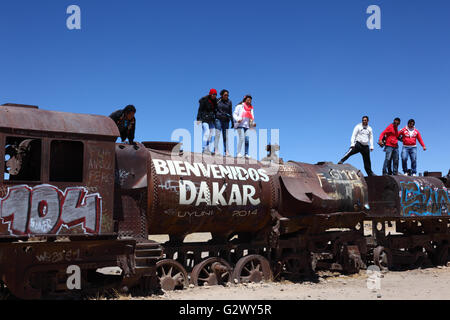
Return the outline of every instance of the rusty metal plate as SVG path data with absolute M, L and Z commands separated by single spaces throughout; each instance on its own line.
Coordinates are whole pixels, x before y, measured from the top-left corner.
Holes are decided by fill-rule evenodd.
M 0 129 L 38 131 L 81 134 L 85 135 L 106 136 L 113 138 L 114 140 L 120 135 L 117 127 L 113 120 L 108 117 L 99 115 L 77 114 L 64 112 L 50 111 L 32 108 L 17 107 L 12 105 L 7 106 L 0 106 Z
M 368 195 L 367 186 L 363 176 L 360 171 L 350 165 L 339 165 L 327 162 L 319 163 L 315 165 L 296 162 L 291 162 L 280 166 L 281 191 L 282 195 L 280 210 L 284 216 L 288 216 L 342 212 L 356 212 L 368 209 Z

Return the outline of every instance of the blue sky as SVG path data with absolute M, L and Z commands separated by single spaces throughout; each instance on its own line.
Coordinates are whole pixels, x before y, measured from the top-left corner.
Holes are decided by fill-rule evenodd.
M 133 104 L 138 108 L 136 137 L 138 141 L 169 140 L 174 129 L 185 128 L 192 131 L 198 107 L 198 100 L 212 88 L 229 90 L 235 106 L 247 92 L 252 94 L 258 128 L 280 129 L 281 158 L 303 162 L 338 161 L 348 149 L 353 128 L 367 113 L 376 138 L 395 117 L 401 117 L 403 127 L 409 118 L 414 118 L 428 148 L 426 152 L 419 148 L 417 169 L 447 172 L 450 168 L 449 128 L 450 108 L 450 42 L 448 38 L 450 27 L 450 2 L 446 1 L 361 0 L 333 1 L 276 1 L 250 0 L 212 1 L 66 0 L 0 1 L 0 103 L 9 102 L 39 105 L 42 109 L 107 115 L 128 104 Z M 67 7 L 73 3 L 81 8 L 81 30 L 67 30 Z M 381 8 L 381 30 L 368 30 L 366 8 L 373 3 Z M 384 157 L 382 149 L 375 145 L 375 151 L 371 154 L 373 171 L 380 175 Z M 355 155 L 347 161 L 362 170 L 363 166 L 361 155 Z

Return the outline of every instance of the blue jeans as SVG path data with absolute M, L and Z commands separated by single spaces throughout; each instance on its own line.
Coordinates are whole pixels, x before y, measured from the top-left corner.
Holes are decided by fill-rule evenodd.
M 237 152 L 238 154 L 240 153 L 242 148 L 242 144 L 244 143 L 244 135 L 245 137 L 245 155 L 248 155 L 249 151 L 249 137 L 246 133 L 248 129 L 249 128 L 237 128 L 237 131 L 239 136 L 239 140 Z
M 207 149 L 212 152 L 209 147 L 212 143 L 214 139 L 214 132 L 215 126 L 213 122 L 202 122 L 202 149 L 203 153 Z
M 224 153 L 225 153 L 229 150 L 228 145 L 228 138 L 229 120 L 224 120 L 216 119 L 215 122 L 215 144 L 214 144 L 216 153 L 218 151 L 218 147 L 220 138 L 220 134 L 222 133 L 224 149 Z
M 394 147 L 386 146 L 385 149 L 385 154 L 386 152 L 383 168 L 383 172 L 382 170 L 383 175 L 397 175 L 398 173 L 399 157 L 398 147 Z M 390 165 L 393 164 L 393 166 Z
M 417 147 L 415 146 L 413 147 L 403 146 L 402 152 L 401 157 L 402 155 L 402 162 L 403 172 L 406 174 L 408 171 L 407 161 L 409 156 L 411 160 L 411 174 L 416 174 L 417 172 Z

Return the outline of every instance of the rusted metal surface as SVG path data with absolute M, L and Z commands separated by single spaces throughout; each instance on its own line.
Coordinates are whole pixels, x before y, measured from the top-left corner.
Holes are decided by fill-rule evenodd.
M 114 142 L 87 140 L 82 136 L 68 140 L 61 138 L 30 138 L 31 132 L 27 131 L 22 135 L 14 134 L 5 134 L 0 131 L 0 164 L 2 168 L 8 166 L 9 179 L 2 173 L 0 177 L 0 218 L 0 235 L 40 235 L 93 234 L 110 233 L 114 232 L 113 213 L 114 165 Z M 38 149 L 34 151 L 25 151 L 27 147 L 22 151 L 34 153 L 30 160 L 26 162 L 26 156 L 10 153 L 10 159 L 5 161 L 4 152 L 9 149 L 11 141 L 22 141 Z M 81 148 L 81 155 L 72 155 L 71 142 L 76 142 Z M 67 143 L 67 149 L 53 150 L 55 143 Z M 63 162 L 63 166 L 58 167 L 60 162 L 55 162 L 55 166 L 43 164 L 54 163 L 53 158 Z M 37 144 L 29 144 L 31 140 L 40 142 Z
M 211 257 L 206 259 L 198 264 L 194 267 L 191 273 L 191 283 L 197 286 L 212 285 L 225 284 L 231 280 L 232 272 L 232 268 L 230 264 L 222 258 L 215 257 Z
M 270 209 L 272 201 L 272 188 L 269 177 L 261 163 L 224 163 L 222 157 L 218 158 L 187 153 L 183 154 L 151 149 L 148 149 L 151 159 L 150 163 L 148 197 L 149 204 L 148 213 L 149 234 L 168 234 L 174 237 L 182 238 L 189 233 L 200 232 L 210 232 L 217 236 L 227 237 L 235 232 L 256 232 L 267 226 L 270 219 Z
M 93 240 L 89 241 L 45 242 L 28 242 L 0 243 L 0 273 L 7 287 L 16 297 L 24 299 L 38 299 L 44 296 L 69 293 L 66 282 L 68 266 L 73 265 L 80 267 L 82 274 L 81 289 L 86 290 L 101 287 L 101 282 L 90 281 L 86 274 L 89 270 L 94 273 L 98 268 L 116 266 L 118 265 L 118 260 L 129 261 L 134 258 L 134 250 L 135 242 L 131 240 Z M 116 282 L 110 285 L 120 285 L 122 278 L 118 277 Z
M 147 211 L 147 193 L 148 177 L 147 173 L 150 155 L 145 147 L 141 143 L 136 147 L 125 144 L 116 144 L 116 158 L 114 208 L 114 215 L 118 222 L 118 231 L 121 237 L 133 237 L 141 242 L 148 240 Z
M 187 272 L 182 265 L 178 262 L 174 260 L 170 259 L 163 259 L 165 260 L 158 261 L 156 266 L 159 280 L 161 284 L 161 289 L 166 291 L 170 291 L 178 289 L 183 289 L 187 287 L 189 281 Z
M 57 133 L 90 135 L 107 137 L 111 140 L 115 140 L 119 134 L 118 129 L 113 120 L 106 116 L 82 114 L 52 111 L 30 108 L 17 107 L 11 106 L 0 106 L 0 130 L 6 130 L 10 132 L 15 132 L 23 130 L 36 132 Z
M 269 261 L 264 257 L 260 255 L 247 255 L 239 260 L 236 265 L 233 272 L 232 276 L 232 280 L 241 283 L 252 283 L 250 282 L 258 283 L 262 281 L 271 281 L 273 277 Z
M 369 196 L 369 202 L 371 209 L 369 213 L 369 217 L 384 218 L 412 218 L 445 217 L 449 215 L 450 203 L 449 191 L 444 185 L 442 181 L 435 177 L 382 176 L 376 177 L 367 177 L 366 180 L 370 191 Z
M 51 294 L 63 294 L 69 291 L 64 281 L 67 277 L 66 269 L 70 265 L 76 265 L 81 268 L 83 278 L 82 289 L 103 288 L 108 282 L 99 282 L 85 276 L 103 267 L 120 267 L 128 281 L 136 276 L 135 253 L 135 239 L 119 240 L 114 232 L 116 227 L 113 214 L 115 154 L 115 140 L 119 132 L 113 121 L 107 117 L 40 110 L 33 106 L 11 105 L 0 107 L 0 168 L 4 169 L 0 176 L 0 237 L 2 241 L 0 248 L 0 274 L 8 289 L 19 298 L 37 298 Z M 117 281 L 116 286 L 123 280 L 119 277 Z
M 279 212 L 288 217 L 303 215 L 320 214 L 340 212 L 356 212 L 368 209 L 368 197 L 367 186 L 364 180 L 362 173 L 351 165 L 338 165 L 331 163 L 320 163 L 316 165 L 296 162 L 290 162 L 280 166 L 280 184 L 281 196 Z

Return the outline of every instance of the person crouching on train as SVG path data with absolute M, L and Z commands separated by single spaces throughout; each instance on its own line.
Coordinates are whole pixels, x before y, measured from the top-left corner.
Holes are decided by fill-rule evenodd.
M 249 137 L 247 134 L 248 129 L 255 127 L 256 125 L 254 121 L 254 108 L 252 105 L 252 96 L 246 95 L 241 103 L 237 105 L 233 114 L 233 118 L 235 123 L 234 126 L 238 133 L 239 137 L 238 147 L 237 152 L 238 152 L 237 157 L 242 157 L 241 151 L 245 136 L 245 157 L 249 159 Z
M 124 142 L 127 138 L 130 145 L 137 145 L 134 141 L 136 124 L 135 114 L 137 109 L 132 105 L 128 105 L 123 109 L 121 109 L 114 112 L 109 116 L 116 124 L 119 130 L 120 134 L 121 141 Z

